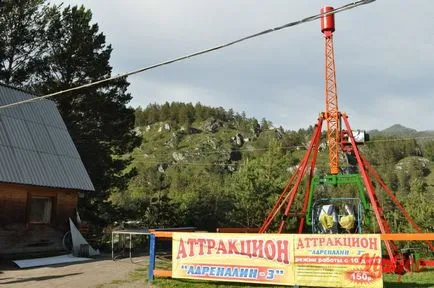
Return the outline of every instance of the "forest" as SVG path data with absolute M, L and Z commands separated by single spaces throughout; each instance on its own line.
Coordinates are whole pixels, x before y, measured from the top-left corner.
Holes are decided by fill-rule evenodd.
M 133 157 L 131 168 L 137 173 L 131 178 L 127 190 L 111 192 L 110 200 L 114 205 L 140 216 L 138 220 L 148 227 L 194 226 L 204 230 L 213 231 L 217 227 L 256 227 L 260 226 L 304 153 L 312 132 L 312 127 L 295 131 L 288 131 L 281 127 L 274 127 L 270 121 L 246 117 L 244 113 L 235 113 L 231 110 L 209 107 L 199 104 L 168 102 L 164 104 L 151 104 L 144 108 L 139 107 L 135 110 L 136 122 L 135 132 L 142 137 L 142 144 L 127 156 Z M 373 131 L 369 141 L 360 149 L 417 223 L 426 231 L 433 231 L 434 209 L 433 201 L 434 179 L 432 174 L 434 145 L 429 131 L 408 133 L 408 128 L 398 125 L 382 131 Z M 376 187 L 387 217 L 394 231 L 411 231 L 409 223 L 380 188 Z M 323 132 L 316 175 L 325 175 L 328 171 L 328 154 L 325 136 Z M 322 196 L 335 197 L 353 193 L 351 186 L 348 191 L 344 189 L 330 189 Z M 352 166 L 342 154 L 340 162 L 342 168 Z M 295 216 L 287 225 L 287 231 L 292 231 L 297 220 Z M 296 199 L 296 205 L 299 209 L 303 199 Z
M 129 82 L 125 79 L 118 79 L 51 99 L 56 103 L 95 187 L 95 192 L 86 194 L 80 199 L 79 208 L 82 218 L 92 223 L 100 230 L 115 223 L 136 222 L 145 227 L 194 226 L 201 230 L 214 231 L 216 227 L 256 227 L 260 225 L 302 157 L 313 130 L 312 126 L 290 132 L 282 127 L 275 127 L 266 119 L 256 119 L 230 109 L 209 107 L 200 103 L 178 103 L 150 104 L 145 107 L 129 107 L 132 96 L 128 91 Z M 82 6 L 53 5 L 43 0 L 22 0 L 5 2 L 0 18 L 0 82 L 32 92 L 38 96 L 90 83 L 113 75 L 110 60 L 113 49 L 92 19 L 91 11 Z M 419 132 L 397 125 L 383 131 L 372 131 L 372 137 L 361 149 L 416 222 L 426 231 L 434 231 L 434 175 L 434 133 L 429 131 Z M 399 214 L 395 206 L 379 191 L 379 196 L 394 231 L 410 231 L 409 223 Z M 316 175 L 327 174 L 327 145 L 323 134 Z M 329 198 L 347 192 L 338 190 L 326 192 Z M 293 231 L 297 216 L 288 223 L 287 231 Z M 346 167 L 350 165 L 342 155 L 341 166 Z M 301 206 L 301 199 L 296 199 L 296 205 Z

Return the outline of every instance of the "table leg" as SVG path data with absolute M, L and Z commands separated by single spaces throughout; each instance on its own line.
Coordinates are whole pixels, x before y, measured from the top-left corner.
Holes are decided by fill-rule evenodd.
M 132 262 L 133 264 L 132 257 L 132 251 L 131 253 L 132 248 L 132 244 L 131 237 L 132 239 L 132 234 L 129 234 L 129 254 L 130 262 Z

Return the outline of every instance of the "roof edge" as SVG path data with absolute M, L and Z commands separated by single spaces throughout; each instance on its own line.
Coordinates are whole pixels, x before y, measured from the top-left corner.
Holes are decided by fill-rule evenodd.
M 1 86 L 14 90 L 24 93 L 28 94 L 31 98 L 37 98 L 40 96 L 36 96 L 34 93 L 24 89 L 25 88 L 20 88 L 7 84 L 4 83 L 0 81 L 0 86 Z M 50 99 L 45 98 L 40 100 L 48 101 L 53 103 L 57 103 L 55 101 Z M 1 3 L 1 0 L 0 1 Z
M 15 90 L 31 95 L 33 97 L 35 97 L 34 93 L 33 93 L 29 91 L 24 89 L 25 88 L 20 88 L 7 84 L 6 84 L 2 82 L 0 82 L 0 86 L 1 86 Z
M 82 188 L 64 187 L 57 186 L 41 185 L 25 183 L 18 182 L 0 181 L 0 186 L 1 184 L 14 185 L 23 186 L 34 187 L 51 189 L 70 190 L 77 191 L 75 192 L 90 193 L 95 192 L 95 188 L 92 189 L 94 190 L 87 190 Z

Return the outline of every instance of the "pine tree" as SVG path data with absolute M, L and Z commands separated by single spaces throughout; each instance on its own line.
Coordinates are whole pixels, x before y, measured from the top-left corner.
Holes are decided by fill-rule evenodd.
M 67 7 L 61 10 L 60 6 L 46 4 L 46 0 L 17 0 L 6 2 L 0 14 L 0 81 L 29 90 L 41 95 L 88 83 L 111 75 L 111 67 L 109 63 L 112 47 L 105 44 L 105 37 L 99 30 L 98 25 L 92 23 L 92 13 L 83 7 Z M 96 189 L 96 193 L 88 193 L 89 197 L 80 206 L 88 208 L 89 216 L 103 215 L 108 212 L 109 204 L 105 201 L 110 189 L 121 189 L 126 186 L 129 175 L 122 173 L 128 162 L 117 157 L 131 150 L 140 142 L 133 132 L 134 124 L 134 110 L 125 106 L 132 98 L 126 91 L 129 84 L 124 78 L 109 83 L 54 98 L 65 123 Z
M 135 109 L 135 126 L 137 127 L 141 127 L 147 124 L 147 116 L 145 110 L 144 112 L 141 106 L 140 106 Z
M 21 87 L 30 82 L 31 78 L 30 76 L 35 72 L 41 63 L 40 58 L 45 51 L 46 47 L 45 42 L 45 33 L 46 17 L 48 10 L 44 0 L 15 0 L 2 3 L 2 8 L 0 14 L 0 80 L 4 83 L 16 86 Z

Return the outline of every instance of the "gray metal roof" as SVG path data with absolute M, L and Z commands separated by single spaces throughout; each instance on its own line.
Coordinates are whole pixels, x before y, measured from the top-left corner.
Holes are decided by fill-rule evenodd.
M 78 152 L 57 109 L 55 103 L 49 100 L 26 103 L 8 108 L 0 109 L 0 182 L 4 182 L 85 190 L 94 190 L 93 185 L 81 160 Z M 32 98 L 31 94 L 0 84 L 0 106 L 26 99 Z

